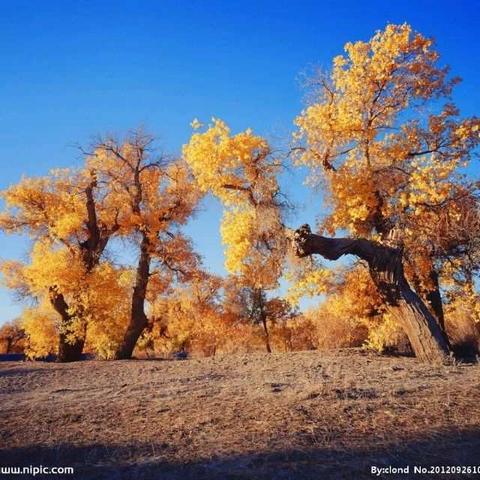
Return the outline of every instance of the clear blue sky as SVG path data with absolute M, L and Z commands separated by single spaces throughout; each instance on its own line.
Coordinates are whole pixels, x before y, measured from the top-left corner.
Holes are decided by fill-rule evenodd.
M 0 133 L 1 189 L 17 181 L 23 175 L 40 175 L 55 167 L 76 165 L 81 161 L 72 144 L 87 143 L 93 134 L 109 132 L 121 133 L 140 124 L 159 137 L 169 152 L 178 152 L 190 133 L 189 123 L 195 116 L 206 121 L 212 116 L 223 118 L 235 129 L 250 127 L 270 137 L 285 137 L 291 129 L 292 120 L 302 107 L 302 92 L 298 85 L 298 74 L 312 65 L 328 67 L 332 57 L 340 52 L 346 41 L 366 39 L 388 22 L 408 22 L 424 34 L 435 37 L 444 62 L 451 65 L 453 73 L 464 78 L 454 97 L 464 114 L 480 113 L 479 64 L 480 0 L 362 1 L 345 0 L 287 1 L 161 1 L 87 1 L 75 0 L 43 1 L 0 0 Z M 189 229 L 210 269 L 222 271 L 218 231 L 219 207 L 210 202 Z M 302 190 L 299 175 L 289 179 L 291 194 L 306 206 L 295 223 L 312 222 L 319 205 L 318 198 Z M 0 236 L 0 256 L 4 258 L 26 258 L 29 244 L 21 238 Z M 14 317 L 19 312 L 8 292 L 0 290 L 0 323 Z

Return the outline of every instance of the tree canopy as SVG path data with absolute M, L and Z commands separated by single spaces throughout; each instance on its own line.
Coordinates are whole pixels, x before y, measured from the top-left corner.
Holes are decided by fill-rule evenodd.
M 192 121 L 193 133 L 176 158 L 156 149 L 154 138 L 138 129 L 122 138 L 101 137 L 82 153 L 85 161 L 79 169 L 54 170 L 42 177 L 25 177 L 2 192 L 5 207 L 0 216 L 0 228 L 7 233 L 29 234 L 33 245 L 27 262 L 4 260 L 1 265 L 4 283 L 30 302 L 21 319 L 28 353 L 34 358 L 56 352 L 61 361 L 78 360 L 84 350 L 91 350 L 104 358 L 130 358 L 136 347 L 195 348 L 212 354 L 245 329 L 260 325 L 267 350 L 271 351 L 278 335 L 284 335 L 283 345 L 292 345 L 292 332 L 311 324 L 296 308 L 304 296 L 325 296 L 319 312 L 352 317 L 350 338 L 358 340 L 360 331 L 366 330 L 365 345 L 382 350 L 403 328 L 416 355 L 430 361 L 450 353 L 449 329 L 460 311 L 478 325 L 480 310 L 476 280 L 480 256 L 479 181 L 471 169 L 480 139 L 480 119 L 462 117 L 451 96 L 458 81 L 442 63 L 433 41 L 408 26 L 390 24 L 367 40 L 346 44 L 343 54 L 334 57 L 330 71 L 318 71 L 307 80 L 307 104 L 296 118 L 288 151 L 283 151 L 250 129 L 233 134 L 226 122 L 215 118 L 207 125 Z M 209 273 L 184 230 L 205 195 L 216 197 L 224 210 L 220 228 L 228 279 Z M 321 189 L 325 203 L 314 233 L 309 226 L 287 225 L 286 210 L 292 208 L 281 189 L 281 175 L 289 165 L 309 169 L 308 184 Z M 288 261 L 292 251 L 302 258 L 317 254 L 332 260 L 350 253 L 358 258 L 353 263 L 334 268 L 317 259 Z M 117 261 L 115 253 L 120 248 L 130 248 L 135 259 L 126 263 Z M 289 282 L 289 291 L 283 296 L 278 286 Z

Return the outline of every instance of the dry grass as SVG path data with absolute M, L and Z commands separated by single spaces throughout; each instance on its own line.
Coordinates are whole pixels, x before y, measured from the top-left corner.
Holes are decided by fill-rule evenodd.
M 238 355 L 181 361 L 142 360 L 125 362 L 85 362 L 73 364 L 7 363 L 0 365 L 0 438 L 1 444 L 0 465 L 75 465 L 78 473 L 72 478 L 91 479 L 294 479 L 371 478 L 369 466 L 429 464 L 454 465 L 478 464 L 480 445 L 480 367 L 475 365 L 430 367 L 419 364 L 414 359 L 377 357 L 353 349 L 326 353 L 310 352 Z

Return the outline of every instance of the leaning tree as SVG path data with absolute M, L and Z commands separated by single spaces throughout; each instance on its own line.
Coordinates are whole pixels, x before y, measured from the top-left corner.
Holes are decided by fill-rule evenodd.
M 346 43 L 345 54 L 335 57 L 331 73 L 317 73 L 309 81 L 311 92 L 308 105 L 296 120 L 295 144 L 291 153 L 296 165 L 310 167 L 312 183 L 323 185 L 328 213 L 319 226 L 319 233 L 347 232 L 351 238 L 338 239 L 312 234 L 307 225 L 296 231 L 296 248 L 300 256 L 319 254 L 330 260 L 349 254 L 355 255 L 368 263 L 373 280 L 389 308 L 404 328 L 417 356 L 428 361 L 443 360 L 449 353 L 449 343 L 444 331 L 441 289 L 442 278 L 452 274 L 451 265 L 465 269 L 471 252 L 473 232 L 465 236 L 464 229 L 446 228 L 460 222 L 466 208 L 474 215 L 478 215 L 478 182 L 463 174 L 463 169 L 473 157 L 479 141 L 480 121 L 476 118 L 460 119 L 458 110 L 448 98 L 458 79 L 448 79 L 448 69 L 438 66 L 438 53 L 434 50 L 432 40 L 412 31 L 411 26 L 405 25 L 387 25 L 384 31 L 377 32 L 369 42 Z
M 449 345 L 448 340 L 440 325 L 420 297 L 410 286 L 405 276 L 403 268 L 403 257 L 401 249 L 389 247 L 367 239 L 339 238 L 330 238 L 312 233 L 309 225 L 304 225 L 295 231 L 294 242 L 297 255 L 301 257 L 318 254 L 329 260 L 336 260 L 345 255 L 353 255 L 367 262 L 372 279 L 386 303 L 388 308 L 405 331 L 416 355 L 419 359 L 432 362 L 445 361 L 449 354 Z

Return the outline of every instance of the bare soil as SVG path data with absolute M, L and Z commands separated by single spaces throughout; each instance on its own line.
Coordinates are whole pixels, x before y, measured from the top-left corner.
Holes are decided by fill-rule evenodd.
M 113 361 L 88 361 L 71 364 L 58 364 L 35 362 L 3 362 L 0 366 L 0 465 L 75 466 L 76 474 L 67 478 L 94 479 L 196 479 L 371 479 L 370 466 L 480 465 L 480 366 L 468 364 L 434 367 L 420 364 L 413 358 L 381 357 L 355 350 L 340 351 L 237 355 L 179 361 L 151 360 Z M 424 478 L 480 478 L 479 475 L 429 475 Z M 422 478 L 411 474 L 387 478 Z

